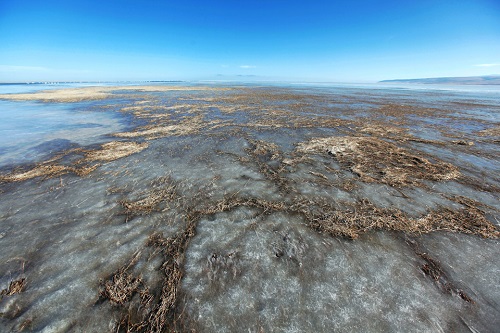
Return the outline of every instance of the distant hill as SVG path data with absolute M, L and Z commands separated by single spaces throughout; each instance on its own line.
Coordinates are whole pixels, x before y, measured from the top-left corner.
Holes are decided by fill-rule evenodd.
M 422 84 L 443 84 L 466 85 L 500 85 L 500 75 L 490 75 L 486 76 L 482 76 L 460 77 L 444 77 L 432 78 L 410 79 L 405 79 L 385 80 L 379 82 L 383 83 L 399 83 Z

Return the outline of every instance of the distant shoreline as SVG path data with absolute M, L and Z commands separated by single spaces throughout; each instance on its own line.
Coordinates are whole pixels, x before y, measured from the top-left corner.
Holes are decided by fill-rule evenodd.
M 177 80 L 148 80 L 146 81 L 142 80 L 137 81 L 44 81 L 22 82 L 0 82 L 0 85 L 30 85 L 32 84 L 37 85 L 41 85 L 45 84 L 49 85 L 60 84 L 117 84 L 122 83 L 120 84 L 127 83 L 181 83 L 187 81 Z
M 384 80 L 378 82 L 380 83 L 395 83 L 418 84 L 442 84 L 465 85 L 500 85 L 500 75 L 490 75 L 488 76 L 459 77 L 443 77 L 431 78 L 409 79 L 402 79 Z

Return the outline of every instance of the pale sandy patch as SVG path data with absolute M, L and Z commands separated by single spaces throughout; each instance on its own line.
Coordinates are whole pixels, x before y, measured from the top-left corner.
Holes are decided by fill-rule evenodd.
M 114 86 L 110 87 L 94 87 L 72 88 L 53 90 L 46 90 L 32 93 L 14 94 L 0 94 L 0 99 L 26 101 L 32 101 L 32 100 L 48 102 L 76 102 L 86 100 L 96 100 L 105 99 L 118 94 L 119 96 L 119 91 L 157 92 L 174 91 L 189 91 L 222 90 L 227 90 L 228 88 L 194 87 L 172 86 Z

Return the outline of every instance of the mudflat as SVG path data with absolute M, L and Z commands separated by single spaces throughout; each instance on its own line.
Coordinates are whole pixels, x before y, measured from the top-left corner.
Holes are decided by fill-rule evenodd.
M 500 273 L 499 220 L 500 167 L 499 106 L 498 92 L 394 89 L 395 88 L 194 85 L 190 86 L 153 85 L 149 86 L 85 87 L 24 94 L 2 94 L 0 99 L 49 103 L 79 103 L 100 111 L 117 110 L 129 119 L 128 130 L 110 134 L 103 143 L 57 151 L 51 157 L 28 164 L 11 165 L 0 174 L 1 279 L 0 326 L 8 330 L 163 332 L 167 331 L 290 331 L 345 332 L 430 331 L 437 330 L 494 332 L 499 325 L 500 289 L 496 280 Z

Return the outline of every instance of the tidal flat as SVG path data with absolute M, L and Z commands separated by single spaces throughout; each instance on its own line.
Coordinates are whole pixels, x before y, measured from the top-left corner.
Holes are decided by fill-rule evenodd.
M 29 110 L 29 118 L 38 112 L 60 112 L 66 121 L 25 141 L 11 140 L 0 146 L 0 332 L 25 332 L 497 332 L 500 324 L 500 89 L 420 89 L 379 86 L 172 84 L 79 87 L 0 95 L 0 110 Z M 35 133 L 26 127 L 26 135 Z

